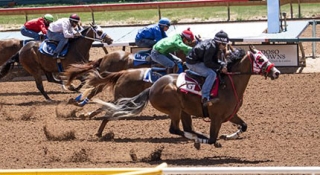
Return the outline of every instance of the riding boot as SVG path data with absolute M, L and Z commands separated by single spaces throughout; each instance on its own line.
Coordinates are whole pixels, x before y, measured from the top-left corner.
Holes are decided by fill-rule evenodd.
M 173 72 L 173 68 L 167 68 L 166 71 L 167 74 L 172 74 Z
M 218 102 L 220 99 L 217 97 L 211 99 L 209 98 L 204 98 L 202 99 L 202 103 L 204 107 L 212 106 L 213 104 Z

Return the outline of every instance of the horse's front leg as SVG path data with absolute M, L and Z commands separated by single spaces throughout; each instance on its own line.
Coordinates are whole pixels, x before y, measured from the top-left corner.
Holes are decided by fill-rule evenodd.
M 208 144 L 214 144 L 214 146 L 218 148 L 222 147 L 222 146 L 217 140 L 218 135 L 222 124 L 222 121 L 218 118 L 221 118 L 221 116 L 219 117 L 220 116 L 216 116 L 214 117 L 210 117 L 210 136 Z
M 231 118 L 230 121 L 231 122 L 236 125 L 238 126 L 238 130 L 236 132 L 229 135 L 226 134 L 222 135 L 219 137 L 220 139 L 229 140 L 239 139 L 241 136 L 239 135 L 247 130 L 247 124 L 237 115 L 239 114 L 235 114 L 234 117 Z
M 186 112 L 182 111 L 181 114 L 181 119 L 183 127 L 184 133 L 184 135 L 183 136 L 187 138 L 195 141 L 194 145 L 196 149 L 200 149 L 200 143 L 208 143 L 209 141 L 209 136 L 206 135 L 200 132 L 194 130 L 194 127 L 193 127 L 191 115 L 187 114 Z
M 87 119 L 97 119 L 92 117 L 94 117 L 104 111 L 104 109 L 102 108 L 98 108 L 98 109 L 87 113 L 83 113 L 78 116 L 80 118 L 85 119 L 89 118 Z

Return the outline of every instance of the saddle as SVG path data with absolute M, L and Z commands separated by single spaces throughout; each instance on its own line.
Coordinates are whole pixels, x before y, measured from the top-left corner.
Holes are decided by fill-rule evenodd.
M 54 41 L 46 39 L 46 40 L 43 41 L 40 45 L 39 49 L 40 53 L 50 56 L 53 56 L 53 52 L 57 46 L 58 42 L 56 41 Z M 69 43 L 67 43 L 64 47 L 60 54 L 60 56 L 66 56 L 67 52 L 68 54 Z
M 184 93 L 190 93 L 195 94 L 201 97 L 201 90 L 203 85 L 205 81 L 205 77 L 202 76 L 190 70 L 185 70 L 187 71 L 180 74 L 179 74 L 176 85 L 179 87 L 179 90 Z M 217 75 L 217 77 L 213 86 L 211 90 L 210 96 L 213 97 L 217 97 L 219 88 L 220 80 Z

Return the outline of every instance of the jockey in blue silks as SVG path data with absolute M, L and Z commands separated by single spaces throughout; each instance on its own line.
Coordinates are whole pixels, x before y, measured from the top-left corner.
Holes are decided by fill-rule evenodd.
M 165 18 L 161 18 L 157 24 L 153 24 L 145 27 L 139 30 L 137 34 L 135 39 L 135 43 L 138 47 L 151 48 L 152 48 L 155 43 L 164 38 L 167 37 L 167 34 L 165 33 L 169 28 L 171 24 L 169 19 Z

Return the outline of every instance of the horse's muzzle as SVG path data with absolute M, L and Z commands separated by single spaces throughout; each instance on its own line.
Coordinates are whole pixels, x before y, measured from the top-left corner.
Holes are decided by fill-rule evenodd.
M 281 73 L 277 68 L 273 67 L 271 73 L 273 74 L 270 76 L 272 80 L 278 79 Z

